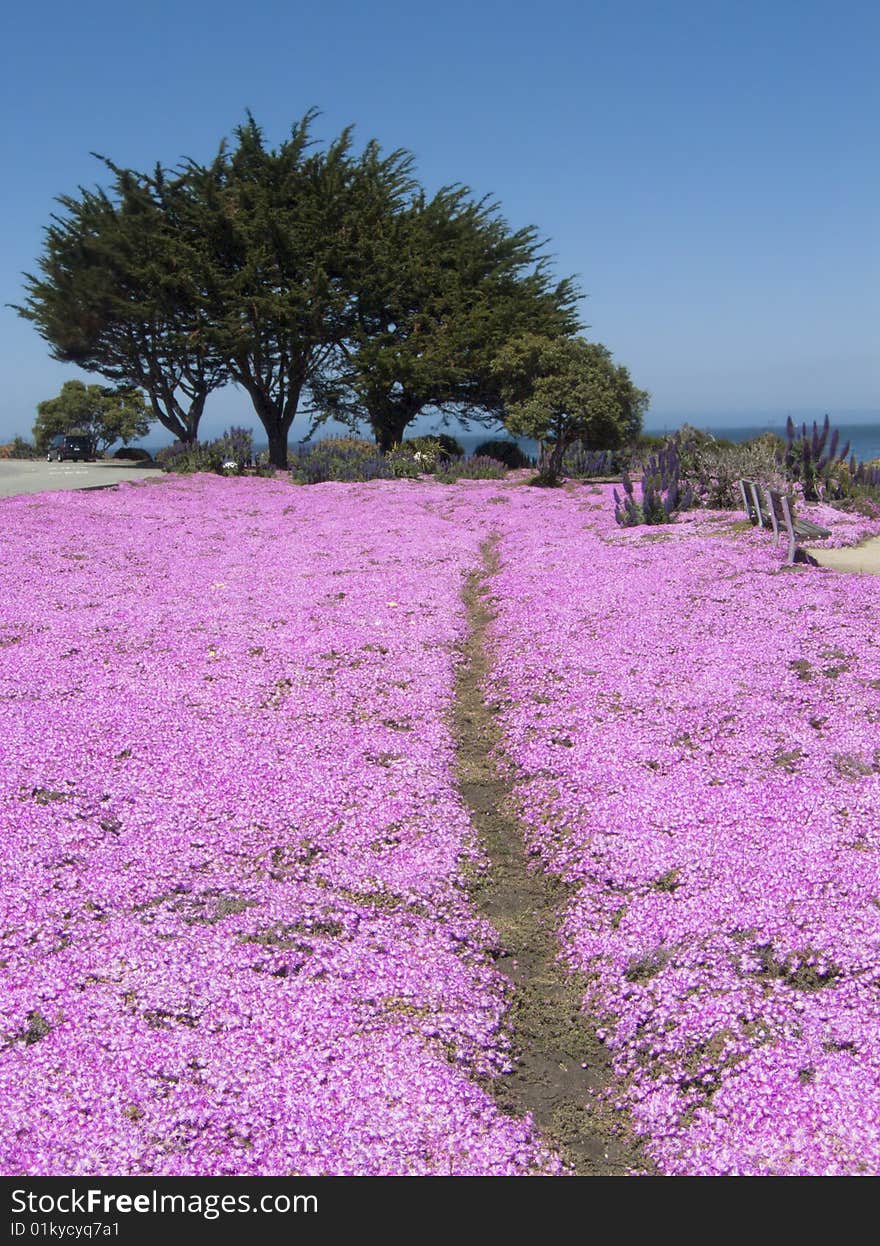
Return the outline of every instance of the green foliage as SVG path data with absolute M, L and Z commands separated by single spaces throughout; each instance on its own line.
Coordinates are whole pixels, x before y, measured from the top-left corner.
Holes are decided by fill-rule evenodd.
M 880 458 L 860 464 L 853 455 L 848 462 L 837 464 L 834 474 L 829 476 L 823 490 L 823 500 L 839 509 L 853 511 L 875 518 L 880 512 Z
M 227 430 L 212 444 L 222 459 L 221 470 L 226 473 L 241 474 L 253 462 L 253 437 L 250 430 L 242 427 L 232 427 Z
M 656 454 L 665 444 L 667 440 L 667 434 L 650 434 L 642 432 L 628 441 L 628 449 L 631 458 L 631 462 L 644 463 L 650 454 Z
M 150 420 L 142 393 L 131 388 L 107 389 L 95 384 L 87 385 L 78 379 L 65 382 L 58 397 L 40 403 L 33 431 L 36 445 L 39 453 L 45 453 L 52 437 L 77 431 L 90 437 L 100 453 L 119 440 L 128 441 L 144 437 L 149 432 Z
M 307 396 L 314 428 L 333 416 L 354 427 L 367 422 L 383 451 L 397 445 L 413 418 L 428 407 L 476 419 L 501 412 L 503 377 L 492 364 L 508 340 L 530 332 L 550 340 L 576 332 L 578 292 L 571 280 L 553 281 L 535 228 L 511 229 L 494 203 L 456 184 L 428 197 L 413 176 L 413 156 L 401 149 L 385 155 L 374 141 L 355 154 L 349 127 L 323 148 L 313 143 L 311 110 L 274 149 L 250 114 L 209 164 L 186 160 L 176 169 L 142 173 L 102 160 L 111 177 L 110 187 L 63 197 L 47 231 L 37 274 L 26 276 L 26 301 L 17 309 L 46 340 L 54 357 L 146 392 L 153 415 L 181 442 L 195 442 L 206 398 L 230 380 L 248 393 L 269 440 L 270 460 L 285 467 L 290 427 Z
M 445 434 L 436 434 L 417 437 L 404 440 L 385 455 L 391 462 L 400 464 L 398 474 L 412 477 L 424 473 L 431 473 L 448 463 L 451 459 L 463 456 L 465 452 L 455 438 Z
M 112 456 L 113 459 L 134 461 L 141 462 L 152 462 L 152 455 L 146 450 L 140 447 L 123 446 L 115 451 Z
M 782 459 L 787 480 L 801 484 L 805 500 L 812 501 L 820 500 L 828 490 L 841 465 L 845 462 L 849 451 L 849 442 L 841 449 L 839 445 L 840 431 L 832 428 L 827 414 L 820 429 L 815 420 L 809 433 L 805 422 L 798 431 L 789 415 L 786 426 L 787 440 Z
M 492 366 L 505 404 L 504 422 L 508 432 L 545 442 L 546 454 L 540 473 L 550 483 L 559 476 L 566 449 L 577 439 L 590 448 L 612 449 L 637 435 L 648 399 L 647 393 L 635 388 L 625 367 L 613 364 L 611 353 L 603 346 L 577 338 L 552 339 L 530 334 L 511 340 L 496 356 Z
M 19 436 L 16 436 L 8 449 L 7 457 L 20 460 L 31 460 L 41 457 L 40 452 L 34 444 Z
M 369 143 L 358 158 L 352 152 L 351 129 L 347 129 L 324 150 L 316 150 L 310 135 L 314 111 L 293 126 L 289 137 L 273 150 L 266 145 L 262 131 L 252 117 L 236 129 L 234 146 L 221 152 L 209 167 L 187 162 L 185 207 L 192 229 L 206 239 L 200 254 L 200 280 L 210 321 L 210 339 L 226 363 L 231 379 L 247 391 L 268 436 L 271 462 L 280 468 L 286 465 L 288 434 L 306 387 L 315 389 L 357 330 L 357 314 L 350 288 L 355 275 L 368 260 L 372 239 L 380 237 L 411 187 L 411 156 L 399 151 L 383 157 L 376 143 Z
M 476 456 L 454 460 L 436 472 L 436 478 L 439 482 L 448 484 L 455 483 L 460 480 L 503 479 L 508 471 L 505 464 L 497 460 L 482 456 Z
M 474 451 L 476 457 L 487 457 L 502 463 L 510 470 L 517 470 L 531 466 L 531 460 L 525 455 L 516 442 L 509 440 L 495 439 L 481 443 Z
M 412 452 L 402 447 L 395 447 L 384 456 L 385 461 L 395 479 L 415 479 L 423 473 L 431 471 L 436 462 L 423 452 Z
M 188 193 L 186 178 L 170 178 L 159 168 L 152 177 L 116 167 L 110 160 L 101 160 L 114 179 L 110 190 L 85 191 L 57 199 L 62 210 L 45 231 L 44 251 L 38 261 L 39 275 L 26 274 L 26 302 L 15 310 L 36 326 L 55 358 L 101 374 L 122 388 L 145 390 L 153 417 L 180 440 L 195 440 L 207 394 L 228 379 L 224 363 L 214 350 L 206 328 L 198 261 L 205 240 L 195 221 L 181 210 Z
M 741 443 L 726 443 L 709 438 L 692 448 L 688 478 L 703 505 L 719 509 L 738 509 L 743 505 L 739 483 L 743 479 L 753 479 L 767 488 L 784 489 L 785 483 L 778 459 L 778 438 L 769 434 Z
M 353 438 L 328 438 L 310 445 L 301 445 L 291 463 L 291 478 L 295 483 L 314 484 L 332 481 L 351 482 L 361 482 L 378 479 L 393 479 L 395 474 L 393 468 L 379 452 L 374 444 Z
M 400 448 L 422 456 L 423 461 L 427 462 L 433 459 L 435 463 L 440 460 L 462 457 L 465 453 L 463 448 L 456 438 L 448 434 L 441 433 L 408 438 L 400 443 Z
M 740 443 L 715 438 L 709 433 L 686 424 L 665 439 L 642 438 L 640 447 L 634 458 L 649 486 L 650 504 L 657 511 L 654 520 L 646 519 L 640 506 L 635 511 L 626 501 L 633 494 L 626 486 L 620 504 L 625 523 L 665 522 L 657 499 L 663 495 L 668 480 L 674 474 L 679 492 L 674 511 L 685 509 L 679 498 L 686 496 L 690 499 L 688 506 L 701 505 L 716 509 L 737 509 L 741 506 L 740 479 L 754 479 L 769 488 L 782 489 L 786 485 L 778 459 L 779 439 L 770 433 Z
M 248 429 L 231 428 L 216 439 L 207 443 L 177 441 L 157 453 L 156 460 L 163 471 L 178 474 L 189 474 L 199 472 L 241 475 L 252 460 L 252 435 Z
M 185 442 L 177 440 L 169 446 L 162 447 L 156 454 L 156 462 L 165 473 L 188 474 L 199 472 L 211 472 L 220 470 L 218 457 L 212 453 L 208 444 L 202 444 L 197 441 Z
M 492 201 L 473 199 L 467 187 L 444 187 L 431 198 L 415 188 L 405 205 L 385 218 L 381 228 L 363 236 L 363 251 L 348 277 L 355 316 L 344 354 L 313 388 L 322 419 L 333 418 L 355 425 L 368 421 L 383 451 L 399 442 L 412 419 L 429 407 L 456 414 L 497 409 L 500 400 L 491 364 L 495 354 L 511 336 L 530 331 L 552 336 L 575 331 L 579 324 L 573 310 L 579 297 L 571 281 L 551 282 L 534 228 L 512 231 Z
M 620 454 L 607 450 L 593 450 L 588 448 L 580 441 L 576 441 L 567 448 L 562 460 L 562 473 L 567 477 L 577 479 L 587 479 L 615 475 L 624 469 L 626 456 L 624 452 Z

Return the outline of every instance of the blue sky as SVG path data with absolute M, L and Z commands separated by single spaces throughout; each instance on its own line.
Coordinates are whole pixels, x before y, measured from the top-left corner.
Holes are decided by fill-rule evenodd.
M 880 118 L 880 8 L 863 0 L 772 0 L 717 3 L 713 0 L 505 3 L 451 0 L 438 6 L 357 0 L 152 3 L 138 6 L 89 0 L 73 5 L 16 5 L 6 18 L 0 93 L 5 191 L 0 239 L 0 304 L 21 298 L 21 270 L 33 269 L 55 196 L 102 180 L 92 150 L 134 167 L 209 157 L 249 109 L 274 141 L 313 104 L 323 110 L 315 132 L 328 139 L 354 121 L 358 140 L 411 149 L 428 189 L 458 181 L 497 198 L 512 226 L 535 223 L 548 239 L 560 275 L 576 273 L 589 296 L 582 308 L 589 338 L 604 342 L 652 397 L 653 421 L 744 422 L 771 417 L 880 413 L 877 131 Z M 0 440 L 30 430 L 38 403 L 78 371 L 52 361 L 33 328 L 5 307 L 0 312 Z M 210 401 L 204 431 L 253 420 L 246 395 L 229 389 Z

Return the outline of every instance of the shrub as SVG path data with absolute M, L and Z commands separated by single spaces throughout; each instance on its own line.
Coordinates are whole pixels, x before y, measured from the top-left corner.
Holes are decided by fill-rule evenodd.
M 692 450 L 688 471 L 683 474 L 691 485 L 701 504 L 718 509 L 738 509 L 742 504 L 739 483 L 740 479 L 752 479 L 768 488 L 784 488 L 785 481 L 777 457 L 780 440 L 773 434 L 766 434 L 742 443 L 707 440 Z
M 623 497 L 614 488 L 615 520 L 622 526 L 669 523 L 678 511 L 690 509 L 698 504 L 690 482 L 682 482 L 681 475 L 682 462 L 675 439 L 671 439 L 657 453 L 649 456 L 641 480 L 641 502 L 636 501 L 633 483 L 628 473 L 622 475 Z
M 198 442 L 186 443 L 176 440 L 170 445 L 162 447 L 156 454 L 156 462 L 163 471 L 169 473 L 181 473 L 207 469 L 196 465 L 196 461 L 202 451 Z
M 488 457 L 476 455 L 470 458 L 461 457 L 452 461 L 446 466 L 436 472 L 436 478 L 443 483 L 454 483 L 462 479 L 503 479 L 508 471 L 505 464 L 497 460 Z
M 455 437 L 444 433 L 438 433 L 409 439 L 409 444 L 419 447 L 419 443 L 429 444 L 434 443 L 439 446 L 444 456 L 451 459 L 463 457 L 465 453 L 464 449 Z
M 328 438 L 313 444 L 299 446 L 290 469 L 293 482 L 304 484 L 323 483 L 329 481 L 354 482 L 394 478 L 393 468 L 379 452 L 374 444 L 354 438 Z
M 814 420 L 810 434 L 805 423 L 798 432 L 791 417 L 787 421 L 786 428 L 787 440 L 782 459 L 786 476 L 790 482 L 801 484 L 806 501 L 819 501 L 829 486 L 833 477 L 849 454 L 849 442 L 839 451 L 839 430 L 832 430 L 829 417 L 826 413 L 821 430 Z
M 638 435 L 628 448 L 632 465 L 640 467 L 652 453 L 656 453 L 666 444 L 668 437 L 664 435 L 642 433 Z
M 211 471 L 218 472 L 222 470 L 222 461 L 212 447 L 214 443 L 201 443 L 197 441 L 190 443 L 175 441 L 169 446 L 164 447 L 156 454 L 156 461 L 162 470 L 169 473 L 186 474 Z
M 436 460 L 429 452 L 420 450 L 412 451 L 401 446 L 395 448 L 384 456 L 385 462 L 392 476 L 397 479 L 405 478 L 414 479 L 424 472 L 433 470 Z
M 680 489 L 688 486 L 693 497 L 693 505 L 702 505 L 719 509 L 736 509 L 742 504 L 738 481 L 744 478 L 753 479 L 771 488 L 784 488 L 784 478 L 777 457 L 778 448 L 785 444 L 771 432 L 742 443 L 715 438 L 710 434 L 685 425 L 663 443 L 661 449 L 644 457 L 646 473 L 652 458 L 655 462 L 672 447 L 677 458 L 677 470 Z
M 848 463 L 842 463 L 837 465 L 834 475 L 829 477 L 824 488 L 824 500 L 832 502 L 838 509 L 854 509 L 866 514 L 874 515 L 880 504 L 880 459 L 860 464 L 853 455 Z
M 156 461 L 163 471 L 182 474 L 205 472 L 241 474 L 252 459 L 253 453 L 251 431 L 241 428 L 231 428 L 213 441 L 206 443 L 195 441 L 191 443 L 174 442 L 171 446 L 164 447 L 156 454 Z
M 568 477 L 580 479 L 616 474 L 622 470 L 623 466 L 615 452 L 607 450 L 590 450 L 579 441 L 572 444 L 565 452 L 562 462 L 562 474 Z
M 2 456 L 12 459 L 20 459 L 31 460 L 40 457 L 35 445 L 20 436 L 16 436 L 11 444 L 2 448 L 6 453 Z
M 523 452 L 517 443 L 508 439 L 499 439 L 485 441 L 477 447 L 474 453 L 475 457 L 488 457 L 501 463 L 511 470 L 516 470 L 529 467 L 532 462 Z
M 140 447 L 128 447 L 124 446 L 116 450 L 111 457 L 117 460 L 127 460 L 141 462 L 151 462 L 152 458 L 151 453 Z
M 232 427 L 221 435 L 210 447 L 221 461 L 220 470 L 240 474 L 253 462 L 253 435 L 251 431 L 242 427 Z

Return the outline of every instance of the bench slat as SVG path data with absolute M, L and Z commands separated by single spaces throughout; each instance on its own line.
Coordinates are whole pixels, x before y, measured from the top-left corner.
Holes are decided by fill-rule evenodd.
M 742 479 L 740 486 L 748 517 L 754 523 L 772 527 L 775 541 L 784 535 L 788 537 L 788 549 L 786 564 L 791 565 L 796 561 L 797 539 L 822 539 L 831 535 L 829 530 L 808 520 L 796 518 L 794 514 L 794 498 L 776 490 L 764 489 L 765 499 L 763 505 L 756 481 Z
M 795 531 L 801 536 L 819 539 L 827 537 L 831 535 L 831 531 L 809 521 L 800 519 L 794 519 L 794 525 Z

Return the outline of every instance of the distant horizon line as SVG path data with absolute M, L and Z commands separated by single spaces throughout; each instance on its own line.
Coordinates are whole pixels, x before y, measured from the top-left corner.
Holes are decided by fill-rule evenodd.
M 784 429 L 789 415 L 797 425 L 823 422 L 826 411 L 815 408 L 778 412 L 737 412 L 700 414 L 692 412 L 647 412 L 643 424 L 643 431 L 649 433 L 670 431 L 685 424 L 704 429 Z M 865 426 L 880 425 L 880 408 L 852 408 L 828 412 L 832 426 Z M 453 419 L 445 427 L 445 431 L 467 435 L 479 433 L 487 438 L 510 436 L 505 430 L 482 426 L 474 419 L 470 428 L 462 427 Z M 171 434 L 157 422 L 147 435 L 127 444 L 144 446 Z M 407 430 L 410 436 L 424 436 L 439 431 L 424 426 L 436 422 L 427 416 L 413 422 L 413 427 Z M 16 433 L 0 434 L 0 445 L 19 435 L 30 441 L 30 429 L 26 434 Z M 224 420 L 222 429 L 215 419 L 219 432 L 204 432 L 210 437 L 218 436 L 236 421 Z M 309 436 L 306 430 L 300 437 L 292 427 L 291 442 L 301 442 Z M 258 437 L 264 432 L 254 416 L 253 434 Z M 329 428 L 328 435 L 342 435 L 338 428 Z M 369 430 L 365 430 L 360 436 L 369 436 Z M 251 419 L 243 415 L 240 419 Z

